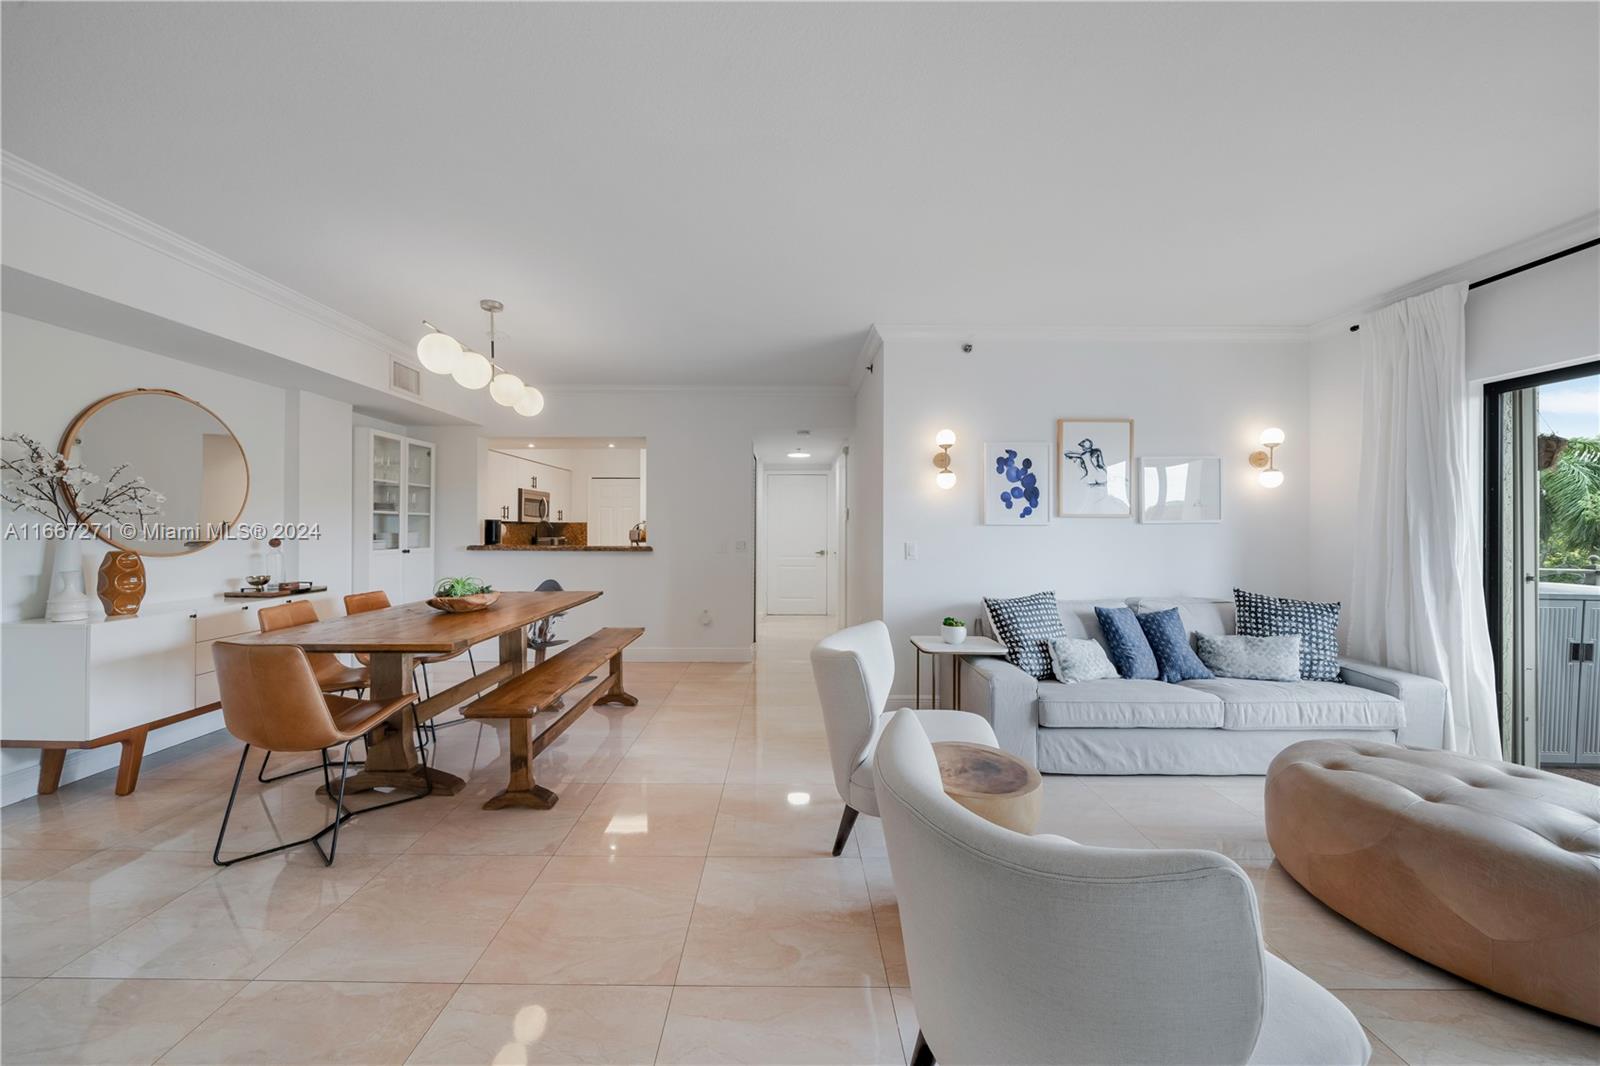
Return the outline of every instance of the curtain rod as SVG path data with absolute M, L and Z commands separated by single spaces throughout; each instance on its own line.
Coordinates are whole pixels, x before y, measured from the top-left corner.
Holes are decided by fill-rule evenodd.
M 1469 291 L 1507 278 L 1599 245 L 1600 238 L 1594 238 L 1574 246 L 1564 249 L 1530 262 L 1514 267 L 1480 280 L 1470 283 L 1468 287 Z M 1360 325 L 1349 326 L 1349 332 L 1359 332 Z

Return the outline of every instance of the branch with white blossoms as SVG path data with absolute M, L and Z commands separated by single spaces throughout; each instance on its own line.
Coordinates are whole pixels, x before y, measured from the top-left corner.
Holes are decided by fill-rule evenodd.
M 45 448 L 40 442 L 22 433 L 6 434 L 0 441 L 22 453 L 0 456 L 0 469 L 5 473 L 0 499 L 12 507 L 31 511 L 63 527 L 137 521 L 160 515 L 165 496 L 146 485 L 143 477 L 126 477 L 128 463 L 119 464 L 105 480 L 83 468 L 80 461 Z

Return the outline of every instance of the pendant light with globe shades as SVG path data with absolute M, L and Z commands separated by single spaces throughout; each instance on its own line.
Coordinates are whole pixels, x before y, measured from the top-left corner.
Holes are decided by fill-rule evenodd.
M 476 390 L 487 386 L 492 400 L 526 417 L 536 416 L 544 409 L 544 397 L 538 389 L 525 384 L 519 376 L 498 367 L 494 360 L 496 339 L 495 316 L 505 308 L 499 300 L 482 299 L 479 307 L 489 315 L 490 352 L 487 356 L 467 348 L 426 320 L 422 323 L 429 331 L 417 343 L 417 358 L 429 372 L 449 375 L 464 388 Z

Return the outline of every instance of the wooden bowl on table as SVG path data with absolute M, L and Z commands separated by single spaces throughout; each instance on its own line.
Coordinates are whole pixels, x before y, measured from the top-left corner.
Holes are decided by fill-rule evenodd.
M 465 596 L 443 597 L 436 596 L 427 600 L 427 605 L 438 611 L 455 614 L 470 613 L 486 609 L 497 601 L 500 594 L 496 592 L 487 592 Z

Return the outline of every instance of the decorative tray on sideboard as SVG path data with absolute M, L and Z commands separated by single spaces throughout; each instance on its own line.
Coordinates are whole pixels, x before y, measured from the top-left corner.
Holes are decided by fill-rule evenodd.
M 242 589 L 224 593 L 223 597 L 229 599 L 262 599 L 283 598 L 298 595 L 302 595 L 326 591 L 328 586 L 318 585 L 305 585 L 297 587 L 281 589 L 277 588 L 265 589 Z

